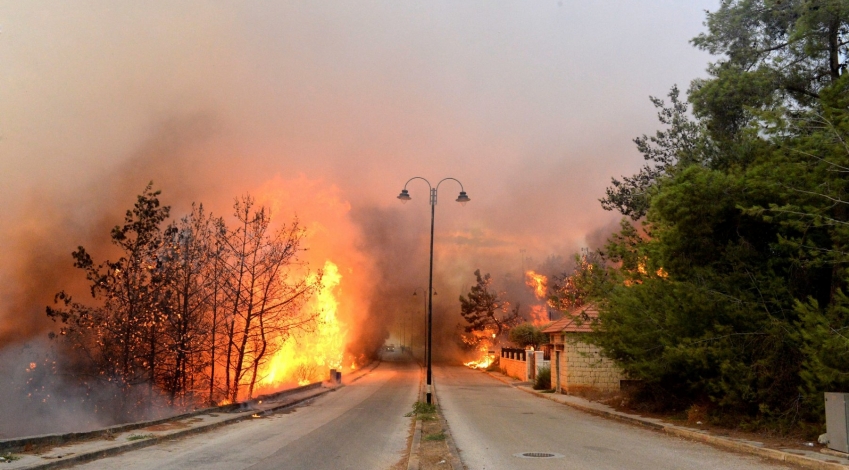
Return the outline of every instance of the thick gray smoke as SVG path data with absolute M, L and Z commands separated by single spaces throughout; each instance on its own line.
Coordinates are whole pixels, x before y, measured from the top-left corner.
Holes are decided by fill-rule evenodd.
M 405 325 L 403 316 L 410 316 L 409 326 L 412 337 L 418 339 L 417 346 L 421 346 L 423 322 L 412 320 L 422 318 L 421 300 L 427 286 L 428 254 L 424 232 L 416 233 L 408 229 L 415 219 L 414 214 L 399 208 L 385 209 L 373 207 L 355 210 L 351 217 L 362 229 L 361 250 L 374 260 L 374 272 L 369 295 L 367 321 L 374 327 L 362 330 L 351 346 L 355 354 L 371 354 L 393 334 L 397 337 Z
M 59 345 L 44 338 L 36 338 L 0 350 L 0 396 L 4 397 L 3 404 L 0 408 L 0 439 L 60 432 L 71 432 L 93 430 L 125 422 L 130 418 L 137 420 L 152 419 L 177 412 L 163 401 L 150 400 L 142 389 L 132 392 L 138 396 L 125 394 L 118 385 L 92 377 L 88 379 L 70 374 L 74 367 L 74 358 Z M 131 416 L 122 411 L 122 403 L 133 403 Z M 146 403 L 143 408 L 136 403 Z

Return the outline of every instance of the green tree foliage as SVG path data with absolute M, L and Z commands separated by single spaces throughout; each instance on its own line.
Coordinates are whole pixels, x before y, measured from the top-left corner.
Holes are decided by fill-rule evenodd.
M 659 119 L 667 128 L 649 141 L 637 139 L 638 148 L 656 166 L 637 175 L 639 191 L 620 191 L 614 183 L 602 205 L 636 219 L 642 216 L 642 231 L 623 220 L 622 230 L 610 238 L 604 252 L 609 263 L 605 276 L 591 279 L 591 299 L 599 305 L 601 326 L 593 339 L 633 378 L 642 379 L 657 403 L 682 408 L 694 402 L 713 402 L 715 416 L 748 416 L 751 422 L 764 419 L 785 425 L 822 420 L 822 391 L 849 391 L 849 313 L 846 296 L 849 226 L 847 174 L 849 170 L 849 83 L 845 71 L 849 48 L 849 5 L 846 1 L 758 0 L 725 0 L 716 12 L 708 13 L 708 31 L 692 41 L 696 46 L 721 57 L 707 69 L 710 77 L 692 82 L 689 97 L 695 120 L 687 121 L 676 95 L 672 110 Z M 688 138 L 662 140 L 664 136 L 682 133 Z M 650 148 L 663 149 L 663 153 L 650 154 Z
M 668 95 L 671 105 L 667 109 L 665 102 L 659 98 L 651 97 L 651 101 L 658 110 L 658 119 L 667 129 L 657 131 L 654 136 L 643 136 L 633 139 L 638 149 L 648 163 L 643 166 L 638 173 L 632 176 L 625 176 L 620 180 L 613 178 L 611 187 L 606 188 L 606 196 L 600 200 L 603 208 L 607 210 L 616 210 L 636 221 L 644 216 L 649 206 L 652 189 L 661 178 L 674 174 L 677 169 L 709 158 L 712 148 L 709 140 L 704 137 L 702 126 L 688 117 L 688 105 L 679 98 L 680 93 L 677 86 L 672 88 Z
M 722 58 L 709 67 L 710 78 L 695 81 L 691 95 L 696 115 L 703 119 L 715 140 L 735 139 L 742 130 L 758 119 L 757 110 L 770 110 L 783 105 L 801 109 L 811 109 L 819 106 L 822 92 L 839 79 L 846 68 L 849 4 L 842 0 L 724 0 L 718 10 L 707 15 L 708 31 L 693 40 L 695 46 Z
M 469 292 L 466 296 L 460 295 L 461 314 L 468 324 L 464 328 L 467 333 L 490 331 L 497 336 L 516 325 L 520 320 L 518 305 L 508 313 L 509 303 L 501 298 L 499 294 L 491 288 L 492 280 L 490 274 L 482 276 L 479 269 L 474 272 L 476 279 L 476 284 L 471 287 Z
M 540 345 L 548 342 L 548 336 L 531 323 L 524 323 L 516 326 L 511 329 L 509 335 L 509 340 L 518 346 L 518 347 L 525 348 L 529 346 L 538 347 Z

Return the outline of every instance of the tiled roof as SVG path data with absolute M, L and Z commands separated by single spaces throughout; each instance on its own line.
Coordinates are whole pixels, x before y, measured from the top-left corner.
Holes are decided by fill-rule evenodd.
M 565 313 L 564 317 L 545 328 L 542 332 L 548 334 L 554 334 L 564 332 L 592 332 L 591 322 L 598 317 L 598 311 L 594 305 L 590 304 L 584 306 L 575 308 L 570 311 Z

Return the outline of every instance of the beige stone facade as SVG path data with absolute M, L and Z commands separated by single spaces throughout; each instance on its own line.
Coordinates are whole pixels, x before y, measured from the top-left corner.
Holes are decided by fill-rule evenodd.
M 612 360 L 602 356 L 600 348 L 584 341 L 585 336 L 592 333 L 591 323 L 597 318 L 598 311 L 591 305 L 576 309 L 543 330 L 549 337 L 552 348 L 551 358 L 552 368 L 552 386 L 562 393 L 573 393 L 583 390 L 593 390 L 606 392 L 620 390 L 620 380 L 626 378 Z
M 580 390 L 617 391 L 620 387 L 620 382 L 624 377 L 613 361 L 602 356 L 598 347 L 582 341 L 582 333 L 563 333 L 559 335 L 558 344 L 562 344 L 562 350 L 557 350 L 553 353 L 552 362 L 560 365 L 553 368 L 559 370 L 559 374 L 553 374 L 552 381 L 556 388 L 563 393 L 573 393 Z

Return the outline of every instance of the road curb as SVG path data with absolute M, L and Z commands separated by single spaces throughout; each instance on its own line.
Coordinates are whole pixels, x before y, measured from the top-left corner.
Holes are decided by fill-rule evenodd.
M 407 465 L 407 470 L 419 470 L 420 465 L 419 456 L 419 447 L 421 443 L 422 425 L 421 420 L 415 418 L 415 427 L 408 460 Z
M 131 442 L 117 443 L 112 447 L 73 455 L 65 458 L 23 466 L 13 466 L 14 470 L 49 469 L 60 468 L 92 461 L 97 459 L 151 446 L 166 441 L 201 433 L 251 418 L 255 415 L 263 416 L 272 414 L 339 389 L 346 384 L 339 384 L 322 389 L 324 382 L 317 382 L 308 385 L 263 395 L 247 401 L 223 406 L 200 409 L 178 415 L 146 421 L 118 425 L 91 431 L 17 438 L 0 441 L 0 451 L 16 453 L 24 451 L 25 446 L 37 449 L 61 447 L 99 439 L 107 439 L 118 434 L 182 420 L 205 414 L 213 414 L 230 413 L 242 411 L 239 415 L 190 428 Z M 296 394 L 310 392 L 314 390 L 320 391 L 293 400 L 263 409 L 251 409 L 255 405 Z M 350 384 L 369 374 L 381 364 L 380 360 L 374 361 L 351 373 Z
M 59 446 L 84 441 L 112 436 L 120 433 L 181 420 L 208 413 L 227 413 L 247 408 L 264 400 L 271 400 L 319 388 L 322 386 L 322 382 L 316 382 L 308 385 L 260 396 L 253 399 L 238 403 L 199 409 L 176 415 L 151 420 L 120 424 L 90 431 L 30 436 L 0 440 L 0 452 L 19 452 L 27 447 L 38 448 L 50 446 Z
M 555 399 L 554 394 L 547 394 L 525 388 L 515 387 L 520 390 L 579 410 L 588 413 L 660 431 L 674 436 L 702 442 L 726 449 L 754 455 L 772 460 L 794 464 L 811 470 L 849 470 L 849 466 L 837 462 L 817 459 L 780 450 L 761 447 L 751 444 L 710 434 L 705 431 L 691 429 L 671 424 L 653 421 L 642 417 L 619 412 L 604 410 L 563 401 Z M 491 377 L 509 385 L 514 385 L 511 381 L 499 374 L 497 375 L 486 371 L 482 371 Z
M 407 470 L 419 470 L 420 465 L 419 456 L 419 448 L 421 443 L 422 425 L 421 420 L 419 420 L 417 416 L 413 415 L 414 423 L 415 424 L 414 429 L 413 436 L 409 451 L 409 455 L 407 463 Z M 420 364 L 420 376 L 419 391 L 418 395 L 420 401 L 422 397 L 424 388 L 424 378 L 422 365 Z
M 36 470 L 57 469 L 88 462 L 155 445 L 163 442 L 198 434 L 249 419 L 255 415 L 266 416 L 334 391 L 342 386 L 320 390 L 316 393 L 295 400 L 290 402 L 252 413 L 244 413 L 218 422 L 178 431 L 168 434 L 137 441 L 119 444 L 109 448 L 75 455 L 64 459 L 51 462 L 40 463 L 32 466 L 20 467 L 16 470 Z

